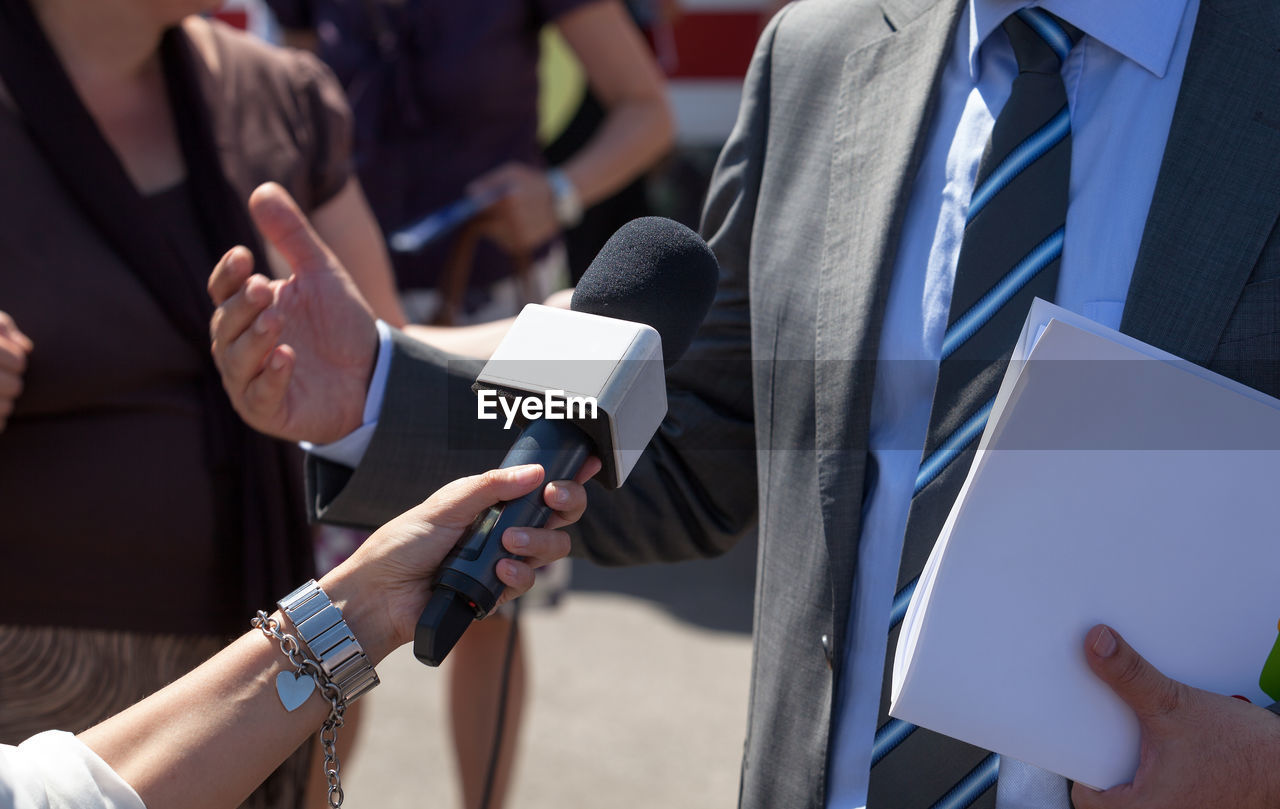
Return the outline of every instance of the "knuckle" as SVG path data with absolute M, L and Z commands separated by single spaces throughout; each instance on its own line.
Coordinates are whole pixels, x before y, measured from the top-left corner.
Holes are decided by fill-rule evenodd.
M 249 385 L 245 390 L 242 398 L 245 406 L 252 411 L 259 411 L 264 410 L 274 401 L 273 392 L 259 380 L 255 380 L 255 382 Z
M 479 475 L 479 483 L 481 487 L 486 489 L 500 485 L 504 482 L 504 476 L 501 469 L 489 469 Z
M 522 594 L 528 591 L 531 587 L 533 582 L 534 574 L 528 565 L 522 564 L 513 563 L 507 578 L 508 586 L 515 594 Z
M 1116 674 L 1116 682 L 1123 686 L 1133 686 L 1138 685 L 1146 672 L 1146 667 L 1144 661 L 1136 655 L 1129 655 L 1121 665 Z
M 552 552 L 556 558 L 561 558 L 566 556 L 570 553 L 572 546 L 571 538 L 566 532 L 558 530 L 554 532 L 552 544 Z
M 1152 710 L 1155 715 L 1166 715 L 1177 711 L 1183 703 L 1182 686 L 1177 682 L 1170 679 L 1164 679 L 1153 689 Z
M 527 566 L 520 566 L 519 579 L 521 584 L 520 591 L 522 594 L 528 592 L 534 585 L 536 581 L 537 575 L 536 571 Z

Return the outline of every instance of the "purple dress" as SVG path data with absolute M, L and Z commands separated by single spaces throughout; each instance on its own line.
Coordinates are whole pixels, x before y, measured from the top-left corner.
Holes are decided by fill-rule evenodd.
M 539 32 L 543 25 L 592 0 L 485 0 L 476 3 L 447 0 L 268 0 L 286 28 L 315 29 L 321 58 L 331 66 L 348 93 L 356 120 L 355 147 L 357 172 L 383 232 L 391 232 L 461 197 L 468 182 L 508 160 L 541 165 L 543 160 L 537 138 Z M 435 287 L 453 242 L 445 239 L 413 255 L 392 254 L 398 284 L 403 290 Z M 512 264 L 492 243 L 480 242 L 470 278 L 473 291 L 512 273 Z

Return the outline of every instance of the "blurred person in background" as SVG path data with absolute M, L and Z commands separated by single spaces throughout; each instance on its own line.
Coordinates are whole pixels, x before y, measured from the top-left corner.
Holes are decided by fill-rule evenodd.
M 558 266 L 541 260 L 562 229 L 578 223 L 584 209 L 624 187 L 663 156 L 672 144 L 673 130 L 661 72 L 619 0 L 510 0 L 483 8 L 428 0 L 269 0 L 286 32 L 286 42 L 313 48 L 331 66 L 347 90 L 356 119 L 356 168 L 380 225 L 391 233 L 465 196 L 498 198 L 483 213 L 476 229 L 454 233 L 414 253 L 392 254 L 396 277 L 413 322 L 474 322 L 508 316 L 525 300 L 511 298 L 511 279 L 521 265 L 532 262 L 529 300 L 540 300 L 549 290 Z M 538 140 L 540 30 L 550 22 L 573 50 L 606 114 L 598 132 L 558 166 L 547 170 Z M 463 261 L 461 300 L 442 300 L 439 293 L 451 255 L 474 251 L 470 261 Z M 460 245 L 469 235 L 475 245 Z
M 625 7 L 617 0 L 510 0 L 482 5 L 425 0 L 267 0 L 286 32 L 286 43 L 314 50 L 333 70 L 346 89 L 354 113 L 356 169 L 380 225 L 389 234 L 465 197 L 491 200 L 474 221 L 416 252 L 392 252 L 392 262 L 406 313 L 415 324 L 407 333 L 453 352 L 485 357 L 505 330 L 505 324 L 453 332 L 440 326 L 484 323 L 516 314 L 524 303 L 540 301 L 569 280 L 560 236 L 581 221 L 585 209 L 626 187 L 667 153 L 673 140 L 673 126 L 661 72 Z M 449 700 L 465 805 L 471 809 L 501 807 L 512 768 L 525 691 L 525 650 L 510 612 L 495 615 L 471 629 L 450 655 Z M 597 128 L 548 169 L 538 140 L 540 31 L 550 23 L 576 57 L 602 110 Z M 551 568 L 530 597 L 531 604 L 554 602 L 568 583 L 568 560 Z M 505 698 L 507 707 L 500 722 L 498 703 Z M 503 672 L 510 672 L 505 696 Z
M 266 179 L 284 183 L 353 266 L 366 268 L 356 282 L 380 317 L 402 322 L 381 237 L 350 168 L 350 115 L 341 87 L 314 56 L 280 50 L 192 14 L 210 10 L 210 0 L 0 0 L 0 240 L 0 427 L 0 509 L 6 515 L 0 581 L 0 742 L 16 742 L 45 727 L 84 730 L 186 672 L 243 631 L 246 610 L 266 604 L 312 574 L 312 549 L 304 515 L 297 449 L 254 433 L 232 412 L 208 353 L 207 266 L 233 244 L 249 244 L 268 263 L 244 205 L 251 190 Z M 290 760 L 249 802 L 256 806 L 297 806 L 311 758 L 309 747 Z
M 622 226 L 633 219 L 654 214 L 649 198 L 649 174 L 658 167 L 650 167 L 651 171 L 637 177 L 619 189 L 585 209 L 581 221 L 564 231 L 563 238 L 571 285 L 575 285 L 609 237 Z M 560 82 L 566 86 L 559 91 L 576 103 L 562 125 L 545 112 L 541 118 L 540 138 L 546 143 L 543 154 L 548 164 L 557 165 L 567 162 L 597 134 L 608 113 L 581 70 L 561 70 Z M 671 28 L 682 12 L 678 0 L 626 0 L 625 7 L 629 16 L 647 41 L 660 68 L 668 75 L 675 68 L 677 61 Z M 544 53 L 544 72 L 553 73 L 545 67 L 550 54 Z

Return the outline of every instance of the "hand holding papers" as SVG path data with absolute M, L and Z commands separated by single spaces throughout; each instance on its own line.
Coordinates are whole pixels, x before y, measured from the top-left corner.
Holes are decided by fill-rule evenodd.
M 1131 780 L 1139 758 L 1138 723 L 1132 712 L 1087 667 L 1081 650 L 1086 631 L 1099 621 L 1111 624 L 1166 675 L 1196 687 L 1269 705 L 1264 671 L 1277 637 L 1280 503 L 1275 487 L 1280 460 L 1280 402 L 1038 300 L 1033 307 L 966 481 L 927 565 L 907 614 L 896 652 L 892 715 L 1102 788 Z

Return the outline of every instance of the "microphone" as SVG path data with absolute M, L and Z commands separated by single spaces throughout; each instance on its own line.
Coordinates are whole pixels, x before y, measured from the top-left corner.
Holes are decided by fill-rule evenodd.
M 498 418 L 500 409 L 510 425 L 518 416 L 525 425 L 500 467 L 537 463 L 545 468 L 544 481 L 573 478 L 592 453 L 604 462 L 598 479 L 611 489 L 622 485 L 666 414 L 665 369 L 682 357 L 711 305 L 720 271 L 710 249 L 695 232 L 671 220 L 650 216 L 627 223 L 611 237 L 583 275 L 567 311 L 533 304 L 525 307 L 474 383 L 481 418 Z M 491 612 L 505 587 L 494 571 L 499 560 L 515 557 L 501 546 L 501 536 L 508 527 L 545 525 L 551 515 L 540 488 L 519 499 L 497 504 L 479 516 L 438 570 L 431 595 L 415 629 L 414 655 L 426 665 L 439 666 L 470 624 Z

